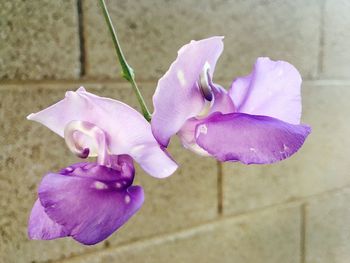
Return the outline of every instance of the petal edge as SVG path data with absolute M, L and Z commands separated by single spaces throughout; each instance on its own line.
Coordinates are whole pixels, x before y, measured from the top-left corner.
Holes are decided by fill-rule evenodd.
M 306 125 L 293 125 L 271 117 L 266 116 L 250 115 L 242 113 L 235 113 L 227 114 L 215 113 L 196 126 L 196 143 L 220 161 L 239 161 L 245 164 L 268 164 L 280 161 L 289 157 L 298 151 L 311 131 L 310 127 Z
M 192 41 L 188 44 L 182 47 L 178 52 L 178 56 L 163 77 L 159 81 L 153 98 L 154 110 L 152 117 L 152 130 L 155 137 L 162 146 L 167 147 L 171 136 L 175 134 L 179 131 L 186 120 L 197 115 L 202 109 L 204 105 L 204 99 L 202 94 L 198 87 L 197 82 L 205 64 L 207 63 L 211 66 L 209 74 L 212 75 L 214 71 L 216 62 L 220 55 L 223 49 L 222 37 L 214 37 L 197 41 Z

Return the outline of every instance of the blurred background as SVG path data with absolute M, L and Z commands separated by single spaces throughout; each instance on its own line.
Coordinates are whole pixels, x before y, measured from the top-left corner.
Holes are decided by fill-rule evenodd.
M 175 139 L 169 149 L 182 167 L 167 180 L 157 180 L 138 170 L 137 181 L 145 188 L 146 198 L 144 206 L 123 228 L 101 244 L 91 247 L 83 246 L 68 238 L 46 242 L 28 240 L 26 232 L 28 217 L 36 197 L 36 190 L 43 175 L 77 161 L 66 147 L 63 140 L 42 126 L 24 119 L 28 114 L 44 108 L 62 98 L 66 90 L 75 90 L 82 84 L 91 92 L 121 100 L 138 108 L 136 100 L 128 83 L 121 79 L 111 40 L 96 0 L 26 1 L 22 0 L 0 1 L 0 262 L 9 263 L 16 262 L 140 262 L 144 263 L 173 262 L 229 262 L 314 263 L 350 262 L 350 102 L 350 0 L 176 0 L 113 0 L 107 1 L 124 51 L 149 104 L 158 79 L 165 73 L 180 47 L 191 40 L 217 35 L 225 35 L 225 49 L 218 63 L 214 78 L 215 82 L 228 88 L 234 78 L 249 73 L 257 56 L 264 56 L 288 61 L 296 66 L 303 76 L 303 122 L 312 126 L 313 132 L 300 152 L 291 158 L 275 165 L 246 166 L 235 163 L 218 163 L 212 159 L 198 157 L 181 148 Z

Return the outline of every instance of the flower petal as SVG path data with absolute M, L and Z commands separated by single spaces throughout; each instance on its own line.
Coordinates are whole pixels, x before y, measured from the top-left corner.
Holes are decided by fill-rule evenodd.
M 210 109 L 210 113 L 209 114 L 216 112 L 220 112 L 224 114 L 228 113 L 232 113 L 236 111 L 235 106 L 230 96 L 226 90 L 220 86 L 215 84 L 212 88 L 213 95 L 214 99 L 213 103 Z
M 303 144 L 306 138 L 311 131 L 311 128 L 305 125 L 295 125 L 287 123 L 271 117 L 251 115 L 240 113 L 223 114 L 219 113 L 215 113 L 196 126 L 196 141 L 198 145 L 221 161 L 239 161 L 246 164 L 264 164 L 273 163 L 288 158 L 298 150 Z
M 197 125 L 203 121 L 203 119 L 192 118 L 188 120 L 187 120 L 180 130 L 177 134 L 179 137 L 183 146 L 184 147 L 189 150 L 197 154 L 204 156 L 212 156 L 202 148 L 198 146 L 197 141 L 196 143 L 195 133 Z
M 105 166 L 92 162 L 82 162 L 73 164 L 61 170 L 59 174 L 70 176 L 82 177 L 105 182 L 118 183 L 124 186 L 119 188 L 124 189 L 132 185 L 134 178 L 135 171 L 132 160 L 129 156 L 122 155 L 120 156 L 112 156 L 112 160 L 113 164 L 109 167 Z
M 67 236 L 67 233 L 65 232 L 63 227 L 55 222 L 46 214 L 44 209 L 39 200 L 37 199 L 32 209 L 28 225 L 28 235 L 30 239 L 47 240 L 63 237 Z
M 301 115 L 301 97 L 300 93 L 301 83 L 301 76 L 295 67 L 287 62 L 281 61 L 273 61 L 268 58 L 258 58 L 255 64 L 253 71 L 250 75 L 236 79 L 233 83 L 229 92 L 238 112 L 251 114 L 254 115 L 261 115 L 270 116 L 292 124 L 299 124 Z
M 119 190 L 115 183 L 108 181 L 100 181 L 85 177 L 71 176 L 51 173 L 46 175 L 43 179 L 39 188 L 39 198 L 46 212 L 54 221 L 63 226 L 65 231 L 76 240 L 84 244 L 89 245 L 95 244 L 105 239 L 124 224 L 127 220 L 139 210 L 144 200 L 143 189 L 139 186 L 132 186 L 125 189 Z
M 57 103 L 37 113 L 29 115 L 28 119 L 36 121 L 46 126 L 53 131 L 63 137 L 66 125 L 72 121 L 76 120 L 89 122 L 97 126 L 107 133 L 110 153 L 117 155 L 126 154 L 135 159 L 146 172 L 156 177 L 165 177 L 170 175 L 177 169 L 177 165 L 159 146 L 152 133 L 150 124 L 146 121 L 140 113 L 127 105 L 119 101 L 107 98 L 97 96 L 85 91 L 83 87 L 74 92 L 70 91 L 66 93 L 66 97 Z M 147 154 L 149 158 L 143 158 Z
M 204 105 L 204 98 L 198 86 L 197 82 L 205 64 L 208 63 L 210 67 L 209 76 L 213 74 L 217 60 L 223 49 L 222 37 L 214 37 L 198 41 L 192 41 L 188 44 L 182 47 L 178 52 L 178 56 L 163 77 L 159 80 L 156 91 L 153 97 L 154 111 L 152 118 L 152 130 L 154 135 L 160 144 L 165 147 L 169 144 L 170 137 L 179 131 L 186 120 L 197 115 L 202 109 Z
M 235 111 L 235 108 L 232 100 L 225 89 L 217 85 L 213 85 L 211 88 L 213 95 L 213 99 L 211 102 L 207 102 L 208 106 L 206 110 L 201 112 L 206 116 L 215 112 L 227 113 L 231 113 Z M 203 121 L 203 119 L 197 118 L 189 118 L 185 123 L 177 134 L 180 138 L 182 145 L 186 148 L 198 154 L 205 156 L 211 156 L 205 150 L 197 145 L 195 135 L 195 130 L 197 125 Z

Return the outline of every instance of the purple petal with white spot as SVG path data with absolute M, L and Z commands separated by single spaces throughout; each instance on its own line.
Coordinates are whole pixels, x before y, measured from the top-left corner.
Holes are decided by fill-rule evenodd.
M 102 172 L 98 169 L 97 164 L 92 164 L 91 168 L 85 163 L 66 168 L 66 174 L 61 174 L 51 173 L 46 175 L 41 182 L 38 193 L 40 201 L 45 210 L 46 214 L 56 223 L 62 226 L 65 232 L 79 242 L 88 245 L 96 244 L 106 238 L 119 228 L 132 216 L 140 209 L 144 200 L 143 189 L 139 186 L 130 186 L 132 181 L 123 181 L 118 171 L 107 170 L 101 171 L 106 174 L 102 177 L 106 180 L 96 180 L 102 176 L 95 173 Z M 112 179 L 114 175 L 115 180 Z
M 28 119 L 36 121 L 43 124 L 56 133 L 63 137 L 66 125 L 72 121 L 83 121 L 88 122 L 100 128 L 106 133 L 108 140 L 108 146 L 111 154 L 119 155 L 124 154 L 130 155 L 146 172 L 155 177 L 163 178 L 170 175 L 177 169 L 177 165 L 159 145 L 152 133 L 150 124 L 146 121 L 140 113 L 127 105 L 119 101 L 107 98 L 97 96 L 85 91 L 83 87 L 74 92 L 70 91 L 66 93 L 65 98 L 57 103 L 37 113 L 29 115 Z
M 300 93 L 301 85 L 301 76 L 295 67 L 287 62 L 281 61 L 273 61 L 268 58 L 258 58 L 250 75 L 236 79 L 233 83 L 229 92 L 238 112 L 256 115 L 263 115 L 273 117 L 292 124 L 299 124 L 301 115 L 301 97 Z
M 197 144 L 220 161 L 239 161 L 246 164 L 264 164 L 273 163 L 289 157 L 297 151 L 303 144 L 306 138 L 311 131 L 311 128 L 305 125 L 293 125 L 271 117 L 263 116 L 250 115 L 242 113 L 235 113 L 227 114 L 215 113 L 196 126 L 196 140 Z
M 30 239 L 47 240 L 54 239 L 67 236 L 69 234 L 65 232 L 63 227 L 51 219 L 46 213 L 39 200 L 37 199 L 32 209 L 28 225 L 28 235 Z
M 205 103 L 204 98 L 198 86 L 197 82 L 205 64 L 208 63 L 210 67 L 209 75 L 212 76 L 215 68 L 216 62 L 223 49 L 222 37 L 214 37 L 198 41 L 192 41 L 188 44 L 182 47 L 178 52 L 178 57 L 172 64 L 169 69 L 159 81 L 153 98 L 154 110 L 152 117 L 152 130 L 155 137 L 162 146 L 167 146 L 172 135 L 176 134 L 187 120 L 198 115 L 201 111 Z
M 84 162 L 76 163 L 61 170 L 59 174 L 70 176 L 82 177 L 101 181 L 110 182 L 118 182 L 127 187 L 131 185 L 134 179 L 135 170 L 133 164 L 131 157 L 123 155 L 119 156 L 112 156 L 113 164 L 113 168 L 100 165 L 96 163 L 90 162 Z

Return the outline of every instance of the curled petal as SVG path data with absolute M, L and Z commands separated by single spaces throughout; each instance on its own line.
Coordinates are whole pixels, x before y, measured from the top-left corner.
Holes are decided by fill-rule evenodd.
M 73 121 L 82 121 L 96 126 L 106 133 L 107 140 L 110 153 L 116 155 L 126 154 L 135 159 L 146 172 L 156 177 L 165 177 L 171 175 L 177 168 L 177 164 L 159 147 L 158 143 L 153 136 L 150 125 L 139 112 L 119 101 L 107 98 L 97 96 L 85 91 L 83 87 L 74 92 L 70 91 L 66 93 L 65 98 L 57 103 L 37 113 L 29 115 L 28 119 L 36 121 L 44 125 L 64 138 L 64 131 L 66 126 Z M 78 138 L 81 142 L 86 142 L 86 139 Z M 148 158 L 143 158 L 147 152 Z
M 229 92 L 238 112 L 256 115 L 261 115 L 270 116 L 292 124 L 299 124 L 301 115 L 301 97 L 300 93 L 301 85 L 301 76 L 295 67 L 287 62 L 283 61 L 273 61 L 268 58 L 258 58 L 250 75 L 236 79 L 233 83 Z
M 64 132 L 64 137 L 67 145 L 70 150 L 76 155 L 81 158 L 87 158 L 90 152 L 90 148 L 95 150 L 100 164 L 109 164 L 108 160 L 107 162 L 108 156 L 107 141 L 105 132 L 98 127 L 91 123 L 82 121 L 72 121 L 66 125 Z M 92 145 L 93 142 L 96 145 Z
M 144 200 L 143 188 L 136 186 L 131 186 L 123 189 L 118 186 L 119 181 L 105 181 L 84 177 L 63 175 L 51 173 L 44 177 L 39 188 L 39 197 L 42 205 L 45 209 L 46 214 L 55 222 L 63 227 L 64 231 L 81 243 L 88 245 L 96 244 L 106 238 L 119 228 L 132 216 L 140 209 Z
M 185 124 L 183 125 L 181 129 L 177 134 L 179 137 L 183 146 L 187 149 L 197 154 L 204 156 L 210 156 L 210 154 L 202 148 L 198 146 L 197 141 L 196 143 L 195 133 L 197 125 L 203 121 L 203 119 L 192 118 L 188 120 L 187 120 Z
M 212 106 L 211 106 L 209 114 L 216 112 L 220 112 L 224 114 L 228 113 L 232 113 L 236 111 L 234 104 L 232 100 L 227 91 L 223 88 L 217 85 L 214 85 L 212 89 L 214 100 Z
M 28 225 L 28 235 L 30 239 L 47 240 L 54 239 L 67 236 L 68 235 L 62 226 L 58 224 L 54 221 L 46 214 L 44 209 L 39 200 L 37 199 L 32 209 Z
M 182 47 L 178 52 L 178 56 L 163 77 L 159 80 L 156 91 L 153 97 L 154 111 L 152 118 L 152 130 L 154 135 L 160 144 L 165 147 L 169 144 L 170 137 L 178 132 L 187 119 L 198 115 L 201 111 L 205 102 L 204 97 L 198 86 L 200 75 L 205 65 L 209 68 L 208 74 L 212 76 L 215 68 L 216 62 L 223 49 L 222 37 L 214 37 L 198 41 L 192 41 L 188 44 Z
M 235 111 L 235 108 L 231 99 L 226 90 L 221 87 L 217 85 L 212 85 L 211 90 L 213 97 L 212 101 L 208 102 L 207 109 L 203 110 L 202 113 L 203 116 L 207 116 L 209 114 L 216 112 L 227 113 L 231 113 Z M 192 118 L 187 120 L 181 128 L 181 130 L 177 133 L 184 147 L 198 154 L 205 156 L 211 156 L 205 150 L 197 145 L 195 135 L 196 126 L 204 120 L 200 118 Z
M 246 164 L 264 164 L 273 163 L 289 157 L 296 152 L 300 148 L 311 131 L 310 127 L 303 125 L 293 125 L 271 117 L 251 115 L 240 113 L 222 114 L 216 112 L 196 126 L 196 140 L 197 144 L 220 161 L 239 161 Z

